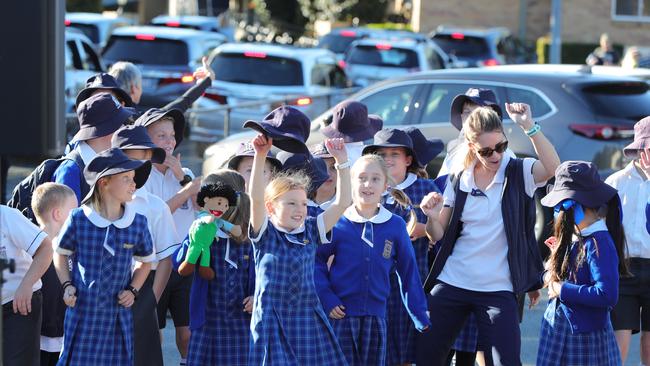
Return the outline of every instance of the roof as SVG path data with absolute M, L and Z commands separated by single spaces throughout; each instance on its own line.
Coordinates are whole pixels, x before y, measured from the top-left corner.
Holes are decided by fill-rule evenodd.
M 226 43 L 217 48 L 218 52 L 236 53 L 251 52 L 255 52 L 264 53 L 272 56 L 290 58 L 314 57 L 327 56 L 336 57 L 331 51 L 321 48 L 304 48 L 288 45 L 260 44 L 262 43 Z
M 638 68 L 629 69 L 617 66 L 591 66 L 576 64 L 533 64 L 531 65 L 504 65 L 499 69 L 517 71 L 522 69 L 530 71 L 551 72 L 578 72 L 586 74 L 620 76 L 638 77 L 646 79 L 650 79 L 650 69 Z
M 491 27 L 487 28 L 475 27 L 460 27 L 448 26 L 440 25 L 435 31 L 431 32 L 432 36 L 436 34 L 441 34 L 462 33 L 467 36 L 481 37 L 492 36 L 500 34 L 510 34 L 510 32 L 507 28 L 503 27 Z
M 423 42 L 408 38 L 404 39 L 394 39 L 372 38 L 367 38 L 365 39 L 361 39 L 354 42 L 353 45 L 372 46 L 379 44 L 389 45 L 392 47 L 412 49 Z
M 195 25 L 195 26 L 204 25 L 217 25 L 219 21 L 217 17 L 199 16 L 192 15 L 182 16 L 177 16 L 161 15 L 152 19 L 150 23 L 157 23 L 178 22 L 182 24 Z
M 94 24 L 102 22 L 112 23 L 113 22 L 122 22 L 132 24 L 130 20 L 125 18 L 119 17 L 109 17 L 99 13 L 87 13 L 79 12 L 77 13 L 66 13 L 65 19 L 75 23 L 88 24 Z
M 128 27 L 122 27 L 113 31 L 112 35 L 117 36 L 134 36 L 138 34 L 148 34 L 167 39 L 178 40 L 186 40 L 192 38 L 222 38 L 225 36 L 212 32 L 207 32 L 191 29 L 154 26 L 132 26 Z

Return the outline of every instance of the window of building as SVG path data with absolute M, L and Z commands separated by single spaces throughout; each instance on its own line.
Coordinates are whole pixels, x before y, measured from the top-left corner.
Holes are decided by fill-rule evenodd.
M 612 19 L 620 21 L 632 21 L 639 22 L 637 21 L 650 22 L 650 0 L 612 0 Z

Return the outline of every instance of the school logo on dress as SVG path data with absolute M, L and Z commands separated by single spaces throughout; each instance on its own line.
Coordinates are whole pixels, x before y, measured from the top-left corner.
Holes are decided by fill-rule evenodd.
M 130 249 L 134 247 L 134 244 L 132 244 L 124 243 L 123 246 L 124 249 Z
M 392 250 L 393 242 L 389 240 L 386 240 L 384 245 L 383 254 L 382 254 L 385 259 L 389 259 L 391 255 Z

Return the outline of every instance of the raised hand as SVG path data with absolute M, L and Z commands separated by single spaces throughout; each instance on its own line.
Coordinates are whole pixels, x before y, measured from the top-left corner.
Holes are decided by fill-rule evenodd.
M 325 146 L 329 153 L 330 153 L 337 163 L 345 163 L 348 159 L 347 150 L 345 146 L 343 138 L 335 138 L 333 139 L 325 139 Z
M 534 126 L 534 122 L 532 116 L 531 109 L 529 105 L 524 103 L 505 103 L 506 111 L 511 119 L 520 126 L 523 130 L 530 130 Z
M 202 59 L 202 66 L 198 68 L 194 71 L 193 76 L 197 81 L 200 81 L 208 77 L 210 77 L 214 81 L 216 76 L 213 70 L 209 65 L 207 62 L 207 58 L 205 55 Z
M 650 179 L 650 148 L 646 148 L 642 150 L 641 149 L 639 155 L 638 164 L 641 170 L 645 173 L 646 177 L 646 178 Z
M 258 134 L 251 142 L 255 151 L 255 153 L 265 157 L 272 148 L 272 138 L 266 136 L 262 134 Z
M 429 218 L 434 219 L 438 218 L 443 206 L 443 197 L 440 193 L 436 192 L 430 192 L 423 198 L 420 204 L 420 208 L 425 215 Z

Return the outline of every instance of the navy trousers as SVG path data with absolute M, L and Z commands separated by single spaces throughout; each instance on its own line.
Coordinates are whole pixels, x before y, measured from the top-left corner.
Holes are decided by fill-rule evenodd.
M 454 342 L 470 313 L 475 313 L 479 330 L 479 343 L 485 351 L 486 365 L 502 365 L 511 366 L 521 365 L 520 354 L 520 333 L 518 317 L 518 306 L 517 299 L 514 293 L 506 291 L 490 292 L 480 292 L 461 289 L 439 281 L 427 296 L 429 313 L 431 323 L 430 332 L 419 333 L 416 343 L 416 365 L 421 366 L 443 366 Z

